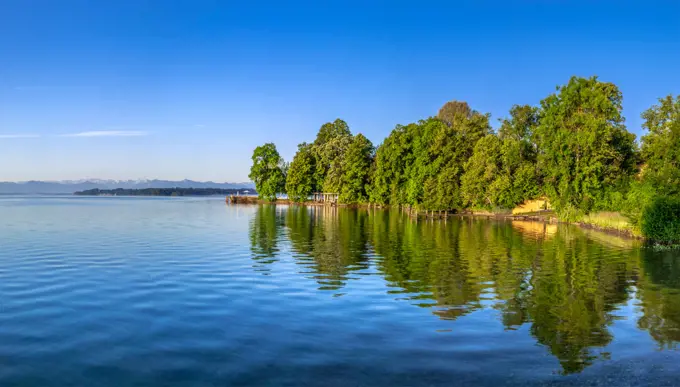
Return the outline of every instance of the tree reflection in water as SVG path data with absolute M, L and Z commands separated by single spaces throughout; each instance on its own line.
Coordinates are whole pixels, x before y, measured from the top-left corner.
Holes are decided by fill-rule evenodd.
M 261 271 L 267 275 L 269 271 L 268 265 L 277 261 L 280 248 L 281 241 L 284 222 L 282 211 L 275 206 L 271 205 L 259 205 L 249 224 L 249 229 L 250 245 L 256 270 Z
M 296 262 L 305 268 L 300 272 L 318 282 L 320 290 L 342 291 L 350 280 L 359 278 L 372 267 L 389 283 L 386 291 L 415 305 L 428 308 L 441 319 L 456 320 L 485 307 L 498 310 L 502 325 L 509 331 L 528 324 L 530 334 L 558 359 L 565 374 L 579 372 L 598 359 L 610 357 L 605 347 L 614 339 L 610 327 L 618 318 L 638 318 L 638 327 L 648 331 L 661 348 L 673 348 L 680 339 L 680 264 L 676 253 L 657 253 L 611 236 L 574 227 L 468 218 L 451 218 L 446 221 L 420 219 L 416 221 L 396 210 L 374 210 L 321 207 L 289 207 L 261 206 L 250 225 L 253 257 L 259 263 L 276 262 L 281 235 L 286 234 Z M 633 297 L 637 298 L 640 315 L 620 316 L 617 311 Z

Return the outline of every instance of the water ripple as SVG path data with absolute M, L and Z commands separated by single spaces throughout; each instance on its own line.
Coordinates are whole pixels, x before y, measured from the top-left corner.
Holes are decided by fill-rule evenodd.
M 397 212 L 273 206 L 228 206 L 216 199 L 0 197 L 0 385 L 9 385 L 325 385 L 449 385 L 451 381 L 480 385 L 550 383 L 597 380 L 603 375 L 626 375 L 617 365 L 646 356 L 664 364 L 667 375 L 679 370 L 672 362 L 656 357 L 660 347 L 664 356 L 674 356 L 680 337 L 680 264 L 673 253 L 656 253 L 588 231 L 553 225 L 466 219 L 417 223 Z

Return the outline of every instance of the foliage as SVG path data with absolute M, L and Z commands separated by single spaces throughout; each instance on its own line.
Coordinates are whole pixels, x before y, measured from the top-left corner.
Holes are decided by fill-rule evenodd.
M 537 197 L 540 192 L 535 164 L 536 156 L 535 144 L 532 143 L 531 138 L 537 121 L 536 114 L 537 110 L 533 107 L 516 105 L 510 110 L 511 118 L 503 120 L 498 135 L 490 134 L 480 140 L 475 147 L 473 154 L 465 164 L 465 173 L 462 179 L 463 204 L 475 208 L 512 208 L 525 201 Z
M 487 135 L 479 141 L 475 147 L 473 155 L 467 162 L 465 166 L 465 173 L 462 178 L 462 195 L 465 203 L 474 208 L 489 208 L 497 203 L 490 196 L 491 191 L 493 191 L 496 199 L 502 190 L 507 188 L 512 184 L 506 181 L 495 183 L 496 180 L 500 180 L 500 172 L 502 169 L 502 164 L 501 151 L 502 143 L 499 137 L 495 135 Z
M 490 133 L 489 116 L 470 109 L 466 103 L 453 101 L 448 103 L 441 109 L 438 117 L 420 121 L 406 126 L 397 126 L 378 149 L 376 155 L 376 163 L 371 192 L 371 201 L 383 204 L 400 205 L 407 205 L 429 210 L 449 210 L 461 208 L 460 182 L 466 160 L 472 155 L 474 146 L 479 139 Z
M 664 244 L 676 244 L 680 243 L 680 198 L 674 197 L 658 197 L 643 212 L 641 225 L 643 235 L 650 240 Z
M 312 144 L 303 143 L 298 146 L 298 151 L 294 157 L 288 170 L 286 181 L 286 191 L 289 199 L 298 202 L 305 202 L 311 194 L 315 191 L 315 183 L 316 161 Z
M 340 119 L 336 119 L 333 123 L 326 123 L 322 125 L 318 133 L 314 142 L 314 146 L 321 146 L 336 138 L 341 137 L 347 137 L 351 136 L 351 133 L 348 124 L 344 121 Z
M 622 94 L 614 84 L 599 81 L 597 77 L 585 78 L 574 77 L 540 102 L 540 106 L 513 105 L 495 134 L 489 123 L 490 115 L 478 112 L 462 101 L 450 101 L 443 105 L 436 116 L 405 125 L 397 125 L 377 149 L 361 134 L 353 136 L 347 123 L 340 119 L 321 125 L 313 143 L 301 143 L 291 165 L 285 164 L 272 143 L 255 149 L 250 177 L 255 183 L 260 196 L 273 200 L 277 194 L 286 190 L 291 200 L 301 202 L 307 200 L 312 192 L 338 192 L 340 202 L 406 206 L 421 210 L 459 210 L 472 207 L 503 212 L 539 197 L 547 198 L 561 220 L 601 222 L 598 212 L 618 212 L 628 218 L 630 225 L 637 233 L 642 226 L 644 212 L 659 195 L 680 195 L 680 97 L 667 96 L 643 114 L 644 127 L 650 132 L 642 138 L 640 152 L 633 134 L 627 131 L 622 113 Z
M 276 195 L 285 191 L 285 182 L 286 180 L 284 172 L 285 164 L 273 143 L 268 143 L 258 147 L 254 150 L 252 158 L 253 164 L 250 172 L 249 177 L 255 184 L 260 198 L 266 199 L 272 201 L 276 200 Z
M 635 228 L 636 232 L 640 231 L 644 209 L 648 208 L 657 196 L 657 190 L 652 184 L 646 181 L 640 181 L 634 180 L 630 185 L 630 187 L 626 193 L 626 196 L 618 208 L 624 215 L 628 217 L 630 221 Z
M 643 127 L 650 132 L 642 138 L 642 156 L 646 163 L 644 171 L 644 178 L 654 184 L 658 189 L 660 194 L 671 195 L 680 194 L 680 96 L 674 97 L 669 95 L 659 100 L 659 104 L 653 106 L 641 115 L 644 120 Z
M 552 94 L 541 102 L 541 112 L 535 135 L 539 151 L 538 159 L 544 178 L 544 189 L 561 218 L 567 218 L 566 213 L 587 212 L 599 207 L 608 190 L 621 188 L 635 169 L 634 136 L 626 130 L 621 112 L 622 95 L 615 85 L 598 81 L 596 77 L 586 78 L 572 77 L 568 84 L 561 87 L 556 94 Z
M 359 203 L 368 201 L 367 188 L 370 182 L 370 174 L 371 166 L 373 162 L 374 150 L 373 144 L 362 134 L 358 134 L 353 139 L 342 159 L 343 167 L 343 172 L 339 192 L 339 200 L 344 203 Z
M 370 190 L 370 201 L 374 203 L 383 204 L 403 204 L 407 202 L 406 197 L 406 185 L 408 181 L 408 168 L 412 165 L 414 157 L 413 152 L 413 140 L 414 128 L 418 124 L 411 124 L 407 126 L 398 125 L 378 148 L 375 157 L 375 169 Z
M 325 192 L 337 192 L 341 183 L 340 180 L 343 173 L 342 157 L 351 143 L 352 135 L 346 122 L 337 118 L 333 123 L 326 123 L 321 127 L 313 144 L 312 152 L 315 158 L 315 186 L 317 190 L 321 190 Z
M 322 166 L 317 168 L 318 177 L 317 181 L 319 186 L 323 192 L 328 192 L 337 193 L 341 190 L 343 177 L 345 173 L 345 167 L 344 158 L 353 140 L 353 136 L 341 136 L 332 139 L 318 149 L 317 166 Z
M 472 114 L 472 110 L 466 102 L 453 100 L 446 103 L 441 107 L 437 115 L 438 119 L 450 126 L 460 117 L 468 118 Z

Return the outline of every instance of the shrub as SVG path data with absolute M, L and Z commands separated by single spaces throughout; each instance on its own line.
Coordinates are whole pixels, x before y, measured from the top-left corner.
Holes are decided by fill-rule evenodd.
M 569 222 L 573 222 L 581 220 L 584 215 L 582 210 L 573 205 L 569 203 L 556 209 L 558 217 L 561 221 Z
M 658 195 L 654 186 L 646 182 L 633 181 L 628 191 L 626 197 L 621 206 L 621 212 L 629 218 L 634 227 L 639 230 L 641 226 L 644 209 L 648 208 Z
M 658 197 L 643 211 L 641 228 L 644 236 L 654 242 L 665 244 L 677 244 L 680 240 L 680 198 Z

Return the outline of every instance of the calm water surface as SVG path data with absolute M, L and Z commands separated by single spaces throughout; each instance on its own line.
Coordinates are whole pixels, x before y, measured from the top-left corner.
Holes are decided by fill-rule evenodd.
M 678 253 L 657 253 L 615 237 L 565 226 L 466 219 L 414 222 L 397 212 L 272 206 L 226 206 L 222 199 L 150 198 L 0 197 L 0 385 L 5 386 L 168 386 L 292 385 L 296 386 L 579 385 L 675 385 L 680 379 L 680 258 Z

